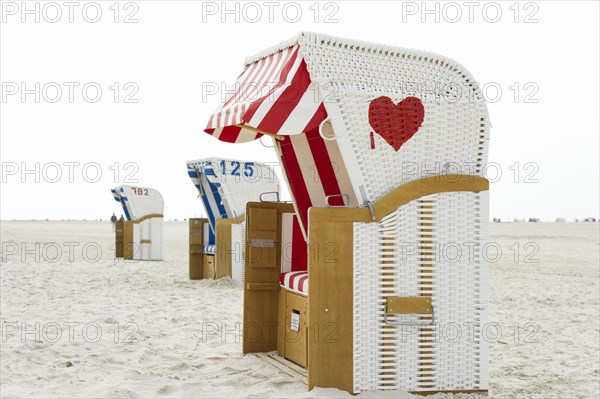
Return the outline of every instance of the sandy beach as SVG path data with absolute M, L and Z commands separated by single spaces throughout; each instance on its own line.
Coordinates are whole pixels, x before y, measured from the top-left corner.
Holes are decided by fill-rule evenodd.
M 187 222 L 165 222 L 164 262 L 114 261 L 113 236 L 109 222 L 58 222 L 2 221 L 1 305 L 2 340 L 0 392 L 3 397 L 353 397 L 345 392 L 323 388 L 307 393 L 305 382 L 295 374 L 283 371 L 255 355 L 241 356 L 242 286 L 228 279 L 213 281 L 189 281 L 187 274 Z M 491 322 L 498 333 L 490 341 L 490 398 L 597 398 L 600 394 L 599 224 L 586 223 L 508 223 L 491 225 L 491 239 L 501 247 L 503 253 L 491 266 Z M 404 392 L 362 394 L 366 397 L 411 397 Z

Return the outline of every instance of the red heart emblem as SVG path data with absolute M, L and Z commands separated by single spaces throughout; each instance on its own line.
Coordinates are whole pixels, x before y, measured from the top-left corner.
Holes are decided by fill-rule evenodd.
M 408 97 L 399 102 L 396 106 L 389 97 L 384 96 L 374 99 L 369 106 L 369 122 L 372 128 L 390 145 L 397 151 L 418 131 L 422 124 L 424 119 L 424 107 L 420 99 L 415 97 Z

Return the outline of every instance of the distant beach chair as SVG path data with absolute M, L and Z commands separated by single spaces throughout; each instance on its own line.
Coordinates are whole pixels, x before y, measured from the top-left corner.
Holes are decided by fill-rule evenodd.
M 244 282 L 245 213 L 247 202 L 266 200 L 279 201 L 280 189 L 279 179 L 275 173 L 273 167 L 263 163 L 219 158 L 205 158 L 186 162 L 188 175 L 197 189 L 208 218 L 190 218 L 189 257 L 189 279 L 217 278 L 231 276 L 234 281 Z
M 115 200 L 121 204 L 126 220 L 118 220 L 115 225 L 115 257 L 130 260 L 163 260 L 163 220 L 164 204 L 162 196 L 157 190 L 149 188 L 125 185 L 110 189 Z
M 488 345 L 481 330 L 488 320 L 488 265 L 480 252 L 487 241 L 489 182 L 482 175 L 487 160 L 490 123 L 486 104 L 476 81 L 464 67 L 452 60 L 435 54 L 311 33 L 304 33 L 246 59 L 244 69 L 225 102 L 210 116 L 205 132 L 224 142 L 240 143 L 271 136 L 294 203 L 250 202 L 246 204 L 246 243 L 243 327 L 243 353 L 277 352 L 280 356 L 308 369 L 308 387 L 333 387 L 352 392 L 401 389 L 416 392 L 488 392 Z M 458 246 L 463 250 L 461 258 L 450 260 L 436 251 Z M 444 338 L 443 328 L 459 325 L 462 335 L 458 340 Z M 464 255 L 470 245 L 474 256 Z M 274 338 L 272 326 L 279 326 Z M 479 326 L 465 332 L 466 326 Z

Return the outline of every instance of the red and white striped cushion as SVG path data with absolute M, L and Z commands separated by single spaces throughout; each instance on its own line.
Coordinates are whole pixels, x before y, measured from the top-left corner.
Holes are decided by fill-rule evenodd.
M 282 287 L 294 292 L 304 295 L 308 295 L 308 271 L 298 271 L 296 272 L 286 272 L 280 274 L 280 284 Z

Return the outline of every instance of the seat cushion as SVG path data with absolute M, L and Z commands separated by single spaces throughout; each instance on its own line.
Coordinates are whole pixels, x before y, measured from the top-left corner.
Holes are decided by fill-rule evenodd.
M 209 254 L 215 254 L 215 245 L 205 245 L 203 248 L 203 252 Z
M 308 295 L 308 271 L 296 271 L 294 272 L 286 272 L 280 274 L 280 285 L 284 288 L 296 293 L 303 295 Z

